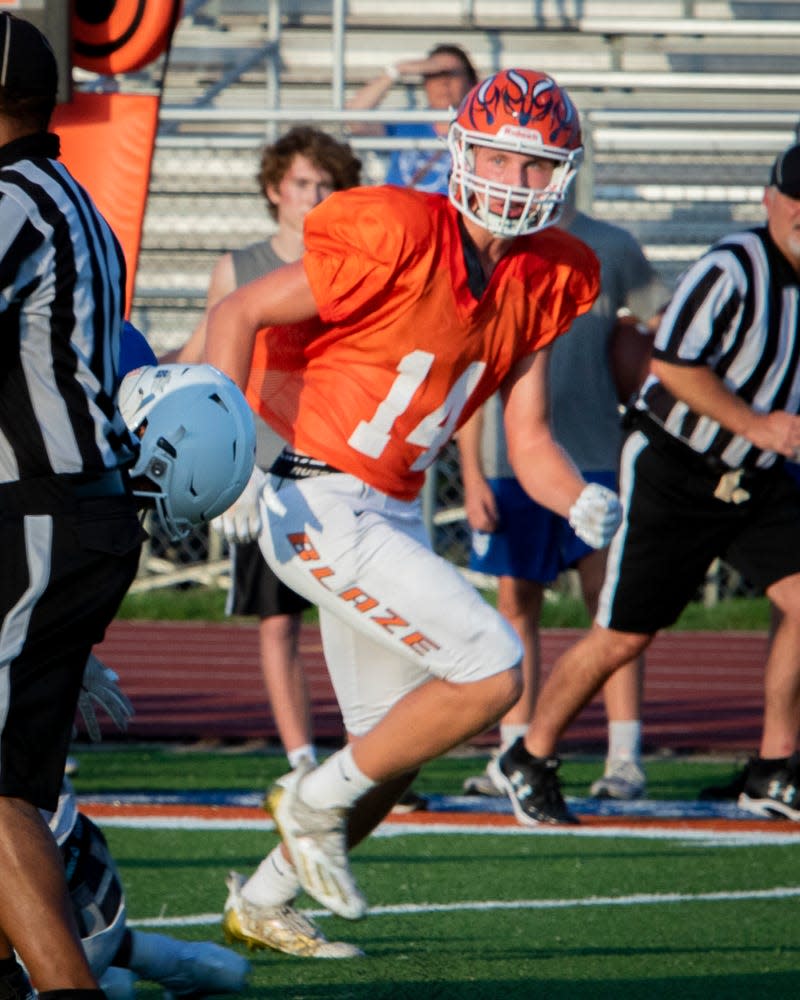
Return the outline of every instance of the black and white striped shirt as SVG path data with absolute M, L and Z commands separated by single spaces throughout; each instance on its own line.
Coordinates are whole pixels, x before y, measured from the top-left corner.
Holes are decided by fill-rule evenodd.
M 17 139 L 0 148 L 0 484 L 60 474 L 98 474 L 128 462 L 134 453 L 131 439 L 114 401 L 118 387 L 119 342 L 124 308 L 125 264 L 119 243 L 88 195 L 57 159 L 60 144 L 56 135 L 40 133 Z
M 765 226 L 726 237 L 712 248 L 685 273 L 663 317 L 654 345 L 654 356 L 671 363 L 708 366 L 730 389 L 758 412 L 800 412 L 800 278 L 774 244 Z M 686 404 L 675 399 L 653 375 L 642 388 L 641 399 L 659 423 L 698 452 L 712 455 L 731 467 L 765 468 L 775 463 L 776 453 L 761 451 L 744 438 L 721 427 L 716 421 L 693 412 Z

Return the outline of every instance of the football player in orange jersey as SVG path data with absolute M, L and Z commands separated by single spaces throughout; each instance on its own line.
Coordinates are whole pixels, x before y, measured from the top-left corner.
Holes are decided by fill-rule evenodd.
M 262 494 L 262 551 L 278 575 L 319 607 L 325 657 L 350 741 L 315 769 L 299 769 L 278 781 L 268 800 L 283 842 L 261 864 L 265 905 L 304 890 L 342 917 L 361 918 L 367 907 L 348 866 L 347 850 L 378 823 L 421 765 L 493 725 L 520 695 L 520 645 L 513 631 L 448 562 L 431 552 L 418 499 L 426 469 L 459 426 L 498 388 L 503 398 L 510 457 L 517 478 L 534 499 L 568 518 L 579 536 L 597 548 L 607 545 L 621 517 L 617 494 L 597 484 L 588 485 L 549 433 L 546 386 L 547 346 L 592 305 L 599 288 L 598 264 L 590 248 L 553 225 L 582 156 L 579 116 L 567 93 L 543 73 L 517 69 L 495 73 L 469 91 L 450 125 L 448 140 L 453 162 L 449 196 L 383 186 L 334 193 L 306 216 L 303 258 L 233 292 L 214 307 L 207 326 L 207 358 L 247 388 L 250 403 L 288 442 Z

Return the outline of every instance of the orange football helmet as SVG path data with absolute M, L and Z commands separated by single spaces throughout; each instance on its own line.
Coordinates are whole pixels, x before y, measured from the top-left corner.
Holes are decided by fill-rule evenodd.
M 476 85 L 464 98 L 449 129 L 448 144 L 453 164 L 449 188 L 450 200 L 460 212 L 494 234 L 506 238 L 535 232 L 558 222 L 567 190 L 575 175 L 583 156 L 579 114 L 567 93 L 549 75 L 531 70 L 511 69 L 496 73 Z M 555 160 L 556 164 L 550 183 L 543 189 L 516 187 L 482 178 L 474 170 L 474 146 L 482 146 Z M 496 210 L 497 203 L 502 201 L 502 210 Z

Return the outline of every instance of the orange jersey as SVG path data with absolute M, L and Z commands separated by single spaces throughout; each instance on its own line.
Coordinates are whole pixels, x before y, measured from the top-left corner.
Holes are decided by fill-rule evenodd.
M 386 186 L 349 189 L 330 196 L 306 216 L 304 266 L 320 315 L 304 324 L 266 328 L 257 335 L 247 393 L 250 403 L 294 448 L 332 465 L 399 499 L 412 499 L 423 486 L 424 471 L 453 433 L 499 386 L 518 360 L 542 347 L 567 330 L 576 316 L 590 309 L 599 289 L 599 264 L 589 247 L 554 227 L 516 240 L 496 267 L 480 300 L 470 292 L 457 212 L 445 196 Z

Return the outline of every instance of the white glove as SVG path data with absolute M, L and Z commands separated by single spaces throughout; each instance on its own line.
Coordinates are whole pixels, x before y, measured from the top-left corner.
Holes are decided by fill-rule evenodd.
M 622 519 L 622 508 L 617 494 L 602 485 L 591 483 L 586 485 L 569 512 L 569 524 L 582 541 L 596 549 L 602 549 L 610 543 Z
M 248 482 L 238 499 L 223 513 L 211 521 L 211 526 L 230 543 L 242 543 L 257 539 L 262 530 L 262 519 L 260 509 L 261 492 L 268 479 L 267 474 L 256 465 Z
M 78 707 L 83 718 L 90 739 L 94 742 L 100 742 L 102 737 L 94 706 L 95 703 L 107 713 L 117 727 L 123 732 L 127 729 L 128 721 L 134 716 L 134 708 L 127 696 L 123 693 L 118 683 L 119 677 L 113 670 L 102 663 L 94 654 L 90 654 L 84 671 L 81 689 L 78 700 Z

